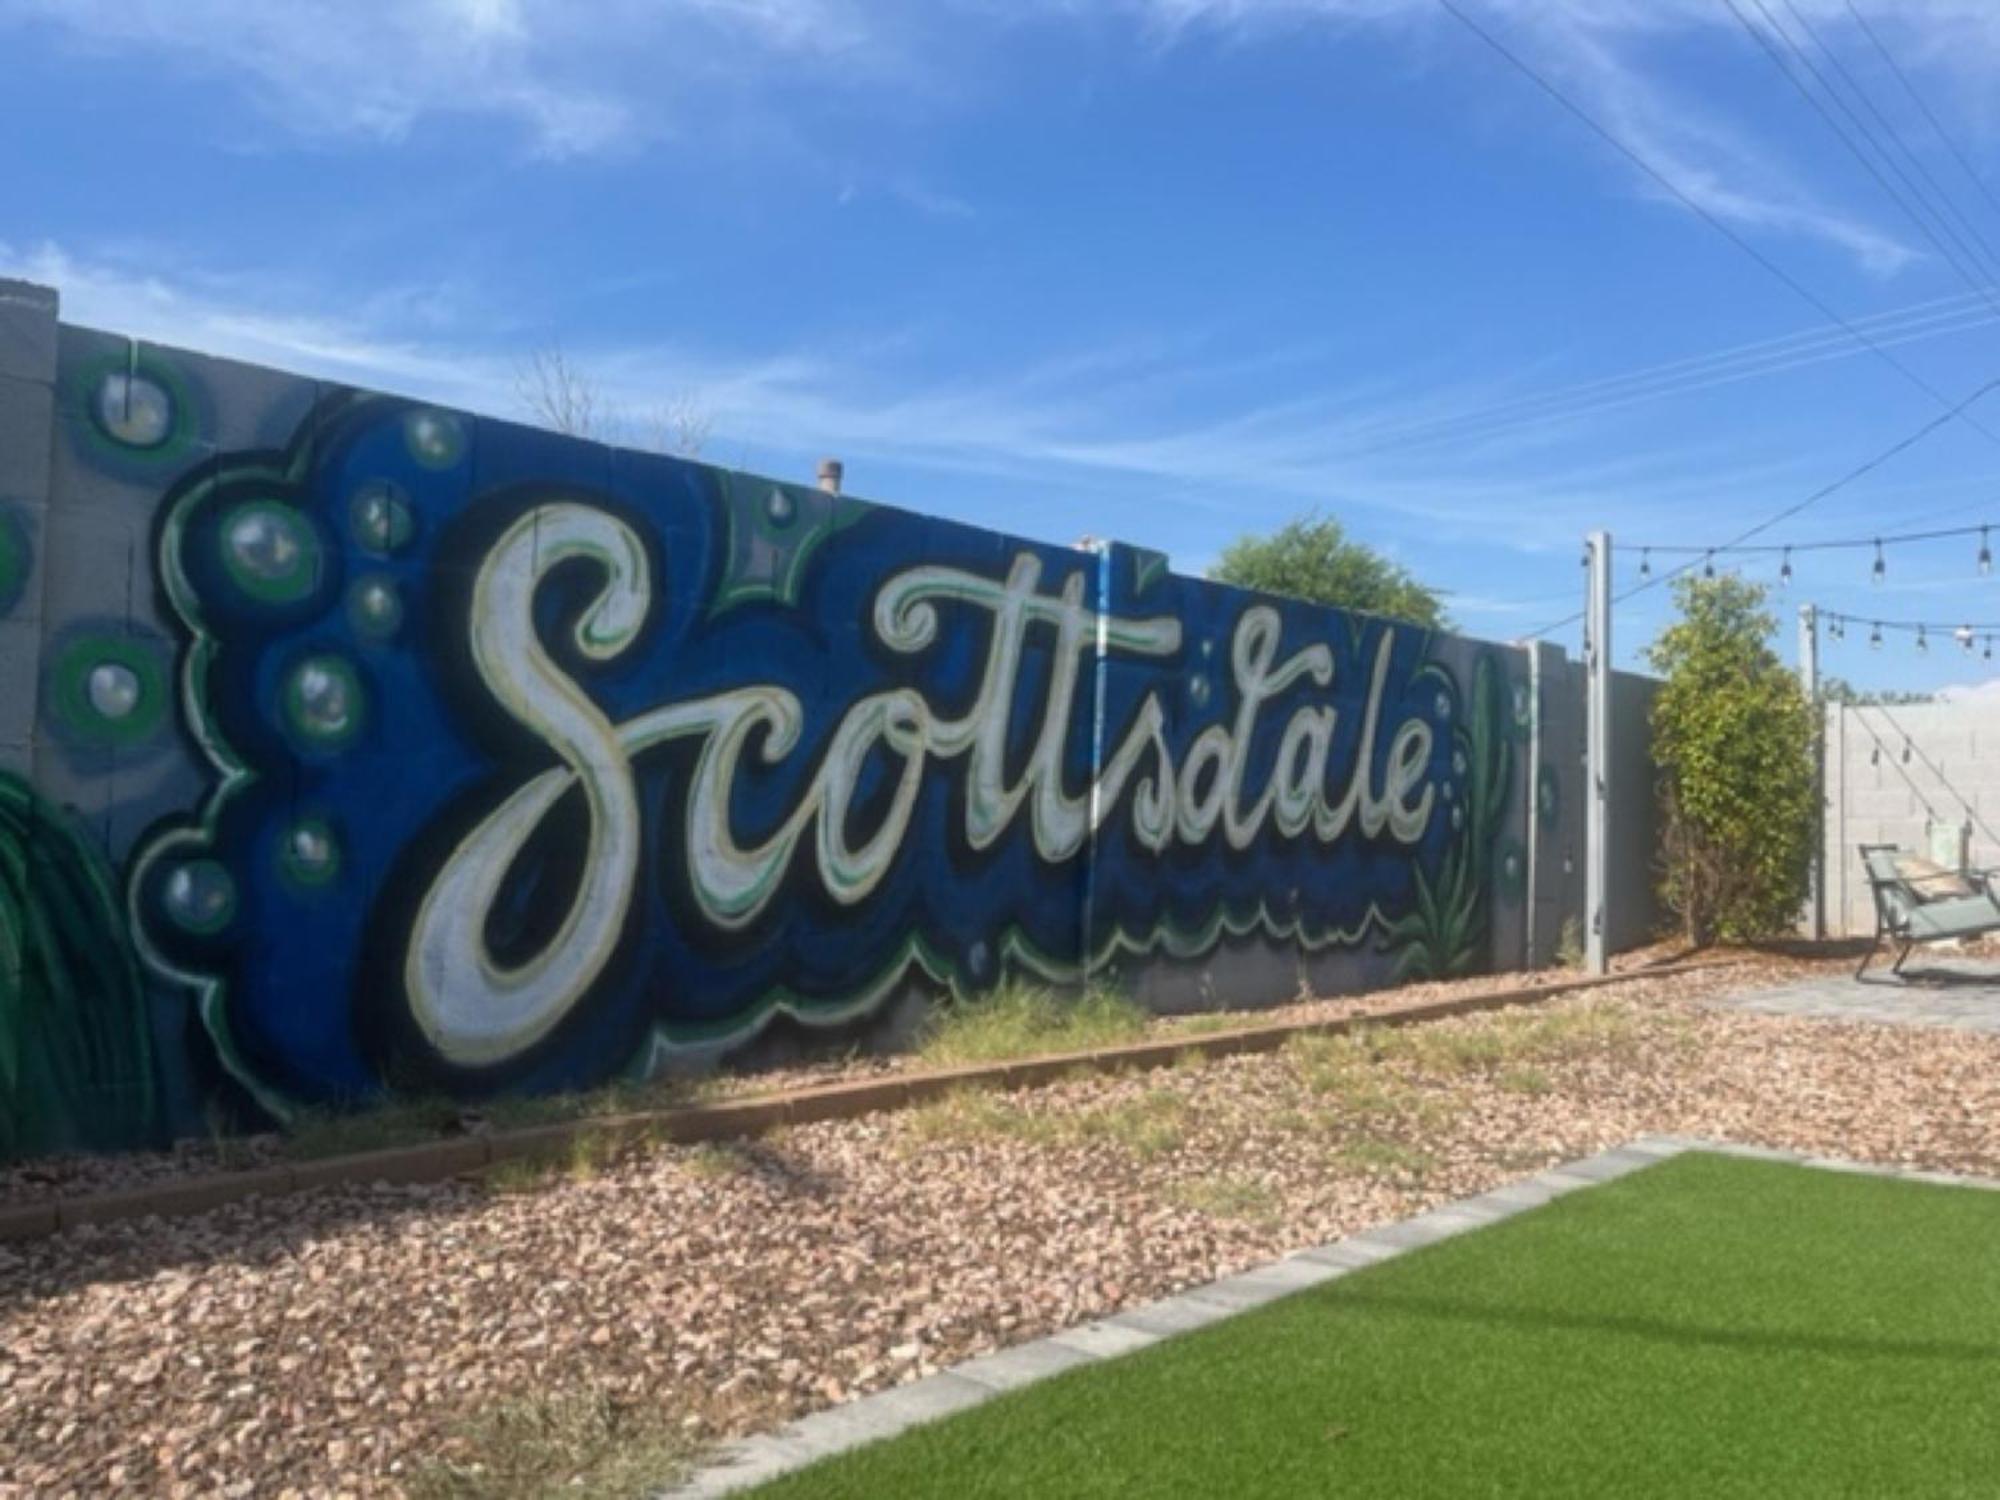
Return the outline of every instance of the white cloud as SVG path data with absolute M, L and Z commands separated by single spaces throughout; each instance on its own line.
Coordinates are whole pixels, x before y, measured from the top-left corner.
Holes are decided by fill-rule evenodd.
M 867 32 L 845 0 L 339 0 L 0 0 L 0 26 L 39 24 L 80 49 L 114 55 L 138 53 L 248 91 L 274 119 L 303 135 L 398 139 L 429 117 L 498 117 L 521 127 L 533 149 L 554 157 L 599 151 L 671 128 L 676 91 L 741 69 L 747 60 L 834 53 L 859 46 Z

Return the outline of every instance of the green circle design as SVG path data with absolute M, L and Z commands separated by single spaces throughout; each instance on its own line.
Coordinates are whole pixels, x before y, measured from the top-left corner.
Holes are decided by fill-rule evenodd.
M 161 726 L 169 700 L 166 667 L 158 652 L 145 642 L 126 637 L 95 635 L 77 638 L 62 646 L 50 668 L 49 689 L 51 702 L 58 718 L 77 738 L 91 744 L 112 747 L 137 745 L 154 735 Z M 116 695 L 103 691 L 109 680 L 131 701 L 122 709 L 116 706 Z
M 308 751 L 334 751 L 352 743 L 365 725 L 367 710 L 365 690 L 353 666 L 339 655 L 321 654 L 302 659 L 287 674 L 281 695 L 286 728 L 296 744 Z
M 457 414 L 434 408 L 410 412 L 404 419 L 405 441 L 411 455 L 423 468 L 442 470 L 454 466 L 463 458 L 467 444 L 463 421 Z
M 1555 765 L 1544 763 L 1539 768 L 1536 780 L 1536 820 L 1539 827 L 1545 831 L 1554 829 L 1558 820 L 1560 809 L 1559 777 Z
M 1526 883 L 1526 857 L 1521 841 L 1509 835 L 1500 842 L 1495 863 L 1498 893 L 1510 904 L 1517 904 L 1524 894 Z
M 368 640 L 380 642 L 393 639 L 401 629 L 405 613 L 395 581 L 384 575 L 372 574 L 356 580 L 347 593 L 347 611 L 350 622 L 358 635 Z
M 296 508 L 263 499 L 233 508 L 223 519 L 219 538 L 224 566 L 235 585 L 252 600 L 273 605 L 293 605 L 310 597 L 320 582 L 322 558 L 319 540 L 310 522 Z
M 235 881 L 224 866 L 212 859 L 200 858 L 181 864 L 168 875 L 161 889 L 161 902 L 170 918 L 185 931 L 201 935 L 212 935 L 225 929 L 236 916 L 238 901 Z
M 281 832 L 279 847 L 279 867 L 290 882 L 302 888 L 319 888 L 331 884 L 340 872 L 342 857 L 340 844 L 332 828 L 324 819 L 307 816 Z
M 100 452 L 123 459 L 165 463 L 177 460 L 193 446 L 197 435 L 196 404 L 186 380 L 176 368 L 147 349 L 133 354 L 107 354 L 80 366 L 71 381 L 75 406 L 87 415 L 83 429 Z
M 386 556 L 402 550 L 412 538 L 415 528 L 413 514 L 407 497 L 399 486 L 387 481 L 375 481 L 357 488 L 349 504 L 349 525 L 358 545 L 364 550 L 380 556 Z

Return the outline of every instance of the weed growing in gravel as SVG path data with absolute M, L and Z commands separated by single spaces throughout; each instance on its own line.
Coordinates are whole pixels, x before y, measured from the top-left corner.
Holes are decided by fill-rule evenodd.
M 1530 1067 L 1512 1067 L 1502 1071 L 1496 1076 L 1495 1083 L 1502 1091 L 1529 1096 L 1540 1096 L 1551 1092 L 1553 1085 L 1547 1074 L 1538 1068 Z
M 1113 989 L 1095 986 L 1078 995 L 1061 995 L 1042 987 L 1011 982 L 987 995 L 941 1009 L 933 1018 L 918 1050 L 923 1060 L 934 1065 L 952 1066 L 1101 1047 L 1139 1040 L 1145 1035 L 1149 1019 L 1146 1011 Z
M 1374 1041 L 1376 1053 L 1382 1059 L 1405 1062 L 1420 1073 L 1449 1076 L 1472 1073 L 1495 1074 L 1511 1069 L 1598 1057 L 1617 1057 L 1627 1054 L 1640 1040 L 1636 1019 L 1623 1011 L 1600 1007 L 1485 1019 L 1477 1022 L 1411 1026 L 1383 1032 Z
M 420 1098 L 374 1105 L 354 1111 L 303 1110 L 289 1123 L 283 1145 L 284 1154 L 292 1159 L 309 1160 L 386 1149 L 430 1140 L 458 1131 L 462 1116 L 458 1104 L 444 1098 Z
M 674 1482 L 689 1469 L 701 1446 L 663 1413 L 595 1390 L 536 1397 L 497 1405 L 459 1424 L 452 1444 L 464 1457 L 431 1459 L 412 1474 L 407 1490 L 413 1500 L 522 1500 L 557 1495 L 585 1500 L 635 1500 Z
M 593 1179 L 620 1155 L 620 1142 L 608 1131 L 587 1128 L 563 1144 L 506 1160 L 485 1171 L 480 1179 L 490 1192 L 503 1195 L 538 1191 L 560 1180 L 583 1182 Z
M 1433 1165 L 1432 1158 L 1422 1150 L 1385 1136 L 1361 1135 L 1344 1143 L 1336 1153 L 1338 1161 L 1344 1166 L 1373 1175 L 1385 1176 L 1404 1186 L 1420 1186 Z
M 739 1176 L 751 1170 L 751 1163 L 740 1149 L 725 1144 L 701 1143 L 690 1148 L 682 1158 L 682 1164 L 691 1174 L 704 1179 L 724 1179 Z
M 1187 1100 L 1170 1090 L 1157 1089 L 1134 1099 L 1070 1113 L 1035 1112 L 990 1090 L 965 1089 L 908 1112 L 905 1123 L 912 1138 L 921 1142 L 1008 1139 L 1046 1147 L 1069 1147 L 1109 1143 L 1146 1161 L 1172 1151 L 1181 1145 Z
M 1262 1226 L 1274 1226 L 1280 1221 L 1283 1204 L 1280 1195 L 1270 1188 L 1252 1179 L 1228 1176 L 1215 1176 L 1174 1184 L 1165 1191 L 1168 1199 L 1215 1218 L 1248 1222 Z
M 1329 1098 L 1342 1114 L 1365 1119 L 1410 1109 L 1417 1101 L 1416 1091 L 1378 1065 L 1378 1055 L 1372 1047 L 1372 1033 L 1362 1032 L 1349 1034 L 1300 1036 L 1287 1044 L 1286 1051 L 1309 1091 Z

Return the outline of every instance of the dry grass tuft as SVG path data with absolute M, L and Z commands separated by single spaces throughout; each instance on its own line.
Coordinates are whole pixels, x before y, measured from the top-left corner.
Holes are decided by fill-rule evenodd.
M 413 1472 L 407 1489 L 412 1500 L 550 1500 L 557 1496 L 589 1500 L 634 1500 L 657 1492 L 687 1472 L 702 1447 L 687 1430 L 660 1411 L 595 1390 L 503 1403 L 462 1422 L 448 1443 L 453 1455 L 430 1460 Z

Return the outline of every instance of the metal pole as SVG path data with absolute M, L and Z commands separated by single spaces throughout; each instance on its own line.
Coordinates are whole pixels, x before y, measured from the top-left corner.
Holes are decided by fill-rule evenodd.
M 1587 689 L 1585 902 L 1586 906 L 1586 956 L 1589 973 L 1608 973 L 1608 836 L 1612 735 L 1611 715 L 1612 659 L 1611 614 L 1612 597 L 1612 540 L 1608 531 L 1592 531 L 1588 540 L 1589 592 L 1585 648 L 1588 683 Z
M 1809 937 L 1818 942 L 1826 937 L 1826 913 L 1824 867 L 1825 823 L 1824 768 L 1824 712 L 1819 693 L 1817 612 L 1815 605 L 1807 604 L 1799 608 L 1799 673 L 1802 689 L 1814 717 L 1812 740 L 1814 805 L 1817 812 L 1809 868 L 1809 892 L 1806 918 Z

